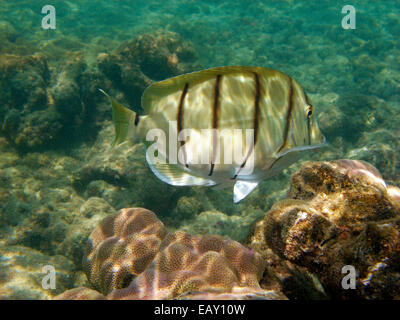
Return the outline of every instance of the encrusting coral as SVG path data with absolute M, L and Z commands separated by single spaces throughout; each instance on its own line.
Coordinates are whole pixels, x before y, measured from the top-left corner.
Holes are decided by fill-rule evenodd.
M 275 204 L 262 221 L 265 227 L 256 229 L 264 234 L 266 245 L 281 257 L 306 269 L 317 276 L 329 296 L 339 298 L 399 298 L 400 286 L 400 202 L 400 189 L 393 186 L 387 186 L 377 170 L 366 162 L 351 160 L 339 160 L 328 162 L 309 162 L 292 176 L 291 187 L 288 198 Z M 353 266 L 357 273 L 355 290 L 344 290 L 342 282 L 344 276 L 343 267 L 347 265 Z
M 84 268 L 92 286 L 111 299 L 159 299 L 234 298 L 250 298 L 270 299 L 285 298 L 282 294 L 261 289 L 259 283 L 265 268 L 265 263 L 261 255 L 235 241 L 215 235 L 195 236 L 182 231 L 168 233 L 163 225 L 151 211 L 141 208 L 121 209 L 117 214 L 103 220 L 90 236 L 90 244 L 87 257 L 84 262 Z M 84 299 L 92 297 L 101 298 L 101 295 L 97 295 L 88 289 L 82 288 L 77 288 L 59 295 L 56 299 Z

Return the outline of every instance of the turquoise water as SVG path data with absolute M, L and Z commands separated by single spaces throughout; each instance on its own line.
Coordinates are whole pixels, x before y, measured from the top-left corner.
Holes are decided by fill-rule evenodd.
M 368 161 L 378 169 L 387 183 L 400 187 L 400 2 L 396 0 L 370 2 L 364 1 L 210 1 L 179 0 L 163 1 L 52 1 L 56 14 L 56 29 L 44 30 L 41 25 L 44 15 L 41 11 L 48 1 L 16 1 L 0 1 L 0 297 L 9 298 L 47 299 L 68 289 L 87 284 L 81 266 L 84 246 L 88 235 L 102 218 L 125 207 L 145 207 L 155 212 L 170 230 L 180 229 L 197 234 L 216 233 L 244 243 L 254 222 L 263 217 L 275 202 L 285 197 L 293 173 L 307 160 L 328 160 L 346 158 Z M 165 184 L 153 176 L 146 163 L 142 144 L 110 150 L 113 134 L 110 106 L 97 89 L 102 88 L 136 111 L 140 110 L 140 95 L 150 83 L 187 72 L 226 65 L 250 65 L 276 69 L 286 73 L 298 81 L 308 93 L 313 103 L 320 128 L 327 138 L 329 146 L 317 153 L 310 154 L 269 181 L 265 181 L 244 201 L 236 205 L 232 203 L 232 189 L 216 191 L 207 188 L 177 188 Z M 48 261 L 55 264 L 63 278 L 56 291 L 40 288 L 41 266 Z M 349 4 L 355 7 L 356 29 L 344 29 L 342 7 Z

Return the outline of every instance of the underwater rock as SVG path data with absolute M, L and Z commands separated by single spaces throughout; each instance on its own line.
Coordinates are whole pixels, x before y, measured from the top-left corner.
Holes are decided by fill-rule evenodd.
M 23 56 L 7 54 L 0 55 L 0 56 L 0 72 L 2 76 L 0 80 L 0 89 L 2 93 L 0 100 L 0 121 L 2 133 L 15 145 L 28 148 L 35 147 L 41 140 L 56 134 L 60 128 L 55 124 L 46 129 L 44 124 L 49 124 L 56 123 L 59 119 L 53 109 L 46 113 L 41 112 L 47 108 L 47 86 L 50 80 L 50 70 L 44 57 L 40 55 Z
M 78 286 L 88 286 L 86 277 L 81 270 L 85 244 L 89 235 L 100 221 L 107 216 L 115 213 L 115 209 L 108 204 L 106 200 L 90 195 L 86 199 L 77 194 L 71 185 L 71 172 L 83 164 L 78 160 L 55 152 L 31 153 L 20 156 L 5 138 L 0 138 L 0 261 L 10 261 L 9 268 L 1 266 L 6 272 L 1 272 L 0 280 L 8 281 L 9 286 L 5 290 L 1 284 L 0 292 L 4 292 L 4 297 L 34 299 L 46 299 L 67 289 Z M 36 257 L 41 261 L 53 264 L 53 258 L 72 267 L 65 271 L 55 263 L 56 270 L 60 269 L 60 276 L 64 278 L 69 277 L 71 281 L 60 282 L 60 291 L 52 292 L 41 289 L 41 284 L 27 274 L 22 278 L 22 270 L 29 270 L 29 260 L 24 268 L 13 262 L 14 252 L 12 248 L 16 248 L 28 256 Z M 41 270 L 38 266 L 33 272 L 42 278 Z M 15 283 L 10 282 L 15 268 Z M 17 260 L 23 262 L 25 258 L 18 257 Z
M 319 118 L 319 122 L 324 133 L 331 140 L 339 137 L 343 138 L 354 145 L 361 136 L 363 132 L 369 132 L 381 127 L 390 115 L 395 114 L 394 108 L 387 102 L 375 96 L 359 94 L 352 92 L 347 93 L 343 93 L 339 95 L 331 94 L 326 95 L 323 99 L 317 99 L 315 103 L 319 103 L 325 107 Z
M 47 255 L 61 254 L 72 261 L 80 268 L 83 255 L 82 249 L 83 245 L 87 241 L 87 237 L 100 220 L 109 214 L 115 213 L 115 209 L 108 204 L 106 200 L 95 197 L 83 198 L 79 196 L 71 186 L 71 170 L 81 165 L 76 159 L 49 152 L 43 153 L 30 153 L 20 157 L 14 152 L 0 152 L 0 240 L 4 239 L 7 245 L 21 245 L 38 250 Z
M 309 272 L 306 268 L 295 264 L 278 256 L 267 244 L 265 238 L 265 219 L 262 219 L 255 224 L 253 234 L 247 239 L 246 244 L 253 249 L 261 254 L 266 264 L 266 269 L 260 284 L 261 287 L 266 290 L 271 290 L 275 292 L 281 292 L 291 300 L 326 300 L 327 298 L 326 294 L 322 286 L 316 276 Z
M 137 108 L 136 111 L 140 110 L 141 102 L 141 96 L 146 87 L 151 84 L 151 79 L 144 75 L 137 64 L 133 61 L 126 61 L 125 58 L 116 53 L 114 54 L 102 53 L 98 55 L 98 69 L 103 73 L 105 77 L 111 81 L 110 85 L 122 92 L 126 100 L 128 105 Z M 118 97 L 118 99 L 124 100 L 122 99 Z
M 27 151 L 48 149 L 55 146 L 57 142 L 63 141 L 64 144 L 70 144 L 73 139 L 79 136 L 79 130 L 83 128 L 88 132 L 93 125 L 90 121 L 83 126 L 83 122 L 95 107 L 96 95 L 93 95 L 93 88 L 86 82 L 88 75 L 87 67 L 81 55 L 77 53 L 72 55 L 56 68 L 49 67 L 44 56 L 39 54 L 24 56 L 5 54 L 0 56 L 0 72 L 2 76 L 0 80 L 0 89 L 3 93 L 0 98 L 0 122 L 1 132 L 19 151 Z M 91 77 L 91 86 L 100 84 Z
M 249 234 L 255 221 L 259 220 L 265 214 L 262 210 L 251 207 L 246 209 L 245 209 L 238 215 L 232 215 L 230 216 L 222 212 L 214 210 L 200 212 L 195 218 L 190 221 L 188 221 L 180 227 L 180 230 L 185 231 L 189 233 L 201 235 L 208 234 L 216 234 L 229 237 L 231 239 L 241 242 L 245 241 Z
M 203 211 L 204 207 L 204 205 L 200 200 L 195 197 L 192 197 L 184 196 L 179 198 L 176 205 L 175 209 L 172 215 L 175 219 L 182 220 L 187 220 L 195 218 L 199 213 Z
M 103 123 L 106 116 L 99 103 L 102 98 L 97 89 L 105 86 L 105 80 L 103 75 L 99 72 L 88 66 L 82 52 L 70 52 L 63 62 L 54 69 L 48 91 L 49 106 L 54 106 L 61 117 L 62 130 L 59 137 L 64 145 L 68 145 L 75 141 L 81 142 L 83 137 L 85 137 L 84 141 L 90 141 L 97 131 L 99 126 Z
M 123 55 L 137 61 L 143 73 L 150 78 L 154 80 L 162 80 L 173 75 L 182 74 L 192 70 L 188 70 L 196 59 L 197 55 L 192 45 L 187 42 L 182 40 L 178 34 L 170 31 L 160 30 L 152 34 L 145 34 L 141 35 L 136 39 L 122 44 L 119 50 Z
M 112 81 L 112 85 L 123 93 L 129 105 L 133 107 L 140 108 L 141 104 L 141 96 L 145 88 L 154 80 L 163 80 L 167 78 L 195 70 L 196 64 L 197 55 L 191 43 L 182 40 L 178 34 L 168 31 L 161 30 L 154 33 L 143 34 L 131 40 L 126 41 L 111 53 L 102 53 L 98 55 L 98 67 L 108 79 Z
M 96 225 L 104 218 L 115 212 L 115 209 L 107 203 L 104 199 L 92 197 L 83 202 L 79 198 L 75 200 L 74 206 L 78 207 L 73 214 L 66 214 L 63 218 L 66 222 L 66 230 L 64 238 L 59 242 L 56 248 L 56 253 L 64 255 L 75 263 L 75 265 L 80 267 L 84 254 L 83 249 L 87 241 L 87 237 Z
M 390 183 L 400 185 L 400 135 L 396 131 L 395 127 L 391 128 L 387 125 L 374 131 L 368 131 L 364 132 L 358 142 L 359 148 L 354 148 L 347 153 L 348 158 L 353 159 L 358 159 L 370 162 L 378 169 L 386 181 Z M 399 127 L 400 125 L 400 119 L 396 119 L 396 117 L 392 117 L 392 125 Z
M 392 186 L 387 187 L 377 169 L 365 162 L 353 160 L 340 160 L 328 162 L 309 162 L 292 176 L 290 191 L 287 198 L 275 204 L 264 218 L 264 228 L 257 231 L 264 233 L 266 245 L 281 257 L 306 269 L 317 276 L 329 297 L 337 298 L 398 299 L 400 290 L 400 208 L 399 203 L 400 189 Z M 353 266 L 357 273 L 355 290 L 344 290 L 341 284 L 344 276 L 342 268 L 349 265 Z
M 54 296 L 73 286 L 75 279 L 75 267 L 73 263 L 61 255 L 49 256 L 44 254 L 39 251 L 21 246 L 12 246 L 0 244 L 0 300 L 5 299 L 50 299 Z M 53 289 L 44 289 L 41 282 L 48 272 L 43 272 L 42 268 L 49 265 L 52 266 L 56 272 L 56 287 Z
M 50 255 L 59 254 L 64 256 L 74 262 L 77 267 L 80 267 L 83 256 L 82 248 L 87 241 L 87 237 L 100 220 L 116 211 L 103 199 L 92 197 L 85 201 L 69 190 L 67 189 L 50 190 L 46 188 L 47 192 L 46 196 L 39 202 L 33 204 L 37 211 L 23 218 L 16 227 L 16 231 L 15 235 L 7 240 L 11 244 L 13 243 L 36 249 Z M 58 206 L 54 205 L 58 202 Z
M 16 29 L 9 22 L 3 21 L 1 22 L 0 23 L 0 52 L 7 51 L 5 50 L 10 49 L 11 43 L 15 42 L 15 41 L 19 36 L 19 35 Z
M 84 267 L 91 285 L 111 299 L 195 299 L 199 298 L 210 299 L 215 298 L 230 299 L 286 299 L 280 292 L 260 289 L 259 282 L 262 277 L 265 267 L 262 257 L 253 250 L 247 248 L 235 241 L 215 235 L 194 236 L 182 231 L 168 233 L 163 225 L 151 211 L 141 208 L 121 209 L 117 214 L 103 220 L 91 235 L 87 258 L 84 262 Z M 102 298 L 83 288 L 79 288 L 74 291 L 68 291 L 55 299 L 79 299 L 91 296 L 98 298 Z

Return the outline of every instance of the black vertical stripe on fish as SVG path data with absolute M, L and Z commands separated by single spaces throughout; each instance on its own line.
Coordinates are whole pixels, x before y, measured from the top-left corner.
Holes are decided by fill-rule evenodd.
M 212 107 L 212 123 L 213 133 L 212 154 L 212 158 L 209 175 L 210 177 L 213 173 L 215 163 L 217 147 L 217 134 L 216 130 L 218 129 L 218 121 L 220 93 L 220 87 L 222 76 L 223 75 L 217 75 L 215 85 L 213 102 Z
M 286 115 L 286 120 L 285 127 L 284 131 L 283 142 L 281 146 L 278 150 L 278 153 L 286 146 L 289 133 L 289 129 L 292 116 L 293 112 L 293 82 L 292 78 L 289 77 L 290 86 L 288 96 L 288 109 Z
M 139 115 L 140 114 L 136 113 L 134 123 L 135 126 L 137 126 L 139 122 L 140 118 L 139 119 Z
M 259 131 L 260 113 L 260 109 L 259 107 L 261 95 L 261 86 L 258 73 L 254 72 L 255 93 L 254 104 L 253 122 L 254 134 L 253 143 L 250 147 L 248 152 L 243 163 L 241 165 L 238 171 L 232 179 L 236 179 L 240 171 L 245 165 L 254 148 L 257 141 Z
M 253 120 L 254 136 L 254 141 L 253 148 L 254 148 L 257 141 L 259 131 L 260 113 L 260 108 L 259 108 L 261 93 L 261 86 L 259 78 L 259 75 L 256 73 L 254 73 L 255 81 L 255 91 L 254 112 Z
M 307 117 L 307 122 L 308 138 L 308 142 L 310 146 L 311 144 L 311 125 L 310 121 L 311 123 L 310 117 Z M 303 88 L 303 90 L 304 98 L 308 106 L 310 106 L 312 109 L 312 104 L 311 104 L 309 99 L 308 96 L 304 90 Z
M 188 91 L 189 84 L 187 83 L 186 83 L 181 94 L 180 100 L 179 101 L 177 117 L 177 125 L 178 137 L 179 135 L 183 129 L 184 109 L 184 102 L 186 95 Z M 184 148 L 185 141 L 180 141 L 180 144 L 182 148 L 185 166 L 188 168 L 189 167 L 187 163 L 187 156 L 185 146 Z
M 308 138 L 308 142 L 310 146 L 311 144 L 311 124 L 310 117 L 307 117 L 307 126 Z

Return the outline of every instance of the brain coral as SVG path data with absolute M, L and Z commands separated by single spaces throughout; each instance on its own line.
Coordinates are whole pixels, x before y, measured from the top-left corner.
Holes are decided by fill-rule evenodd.
M 84 263 L 84 269 L 87 276 L 94 288 L 105 294 L 109 293 L 113 289 L 126 287 L 134 277 L 144 271 L 154 258 L 160 247 L 161 242 L 167 233 L 166 229 L 162 223 L 153 212 L 140 208 L 134 209 L 122 209 L 116 214 L 108 217 L 102 221 L 89 237 L 89 243 L 88 253 Z
M 61 294 L 55 297 L 53 300 L 106 300 L 106 298 L 98 292 L 94 290 L 84 287 L 80 287 L 69 290 L 68 290 Z
M 286 298 L 274 292 L 260 289 L 259 283 L 265 268 L 265 263 L 261 255 L 235 241 L 215 235 L 195 236 L 182 231 L 167 233 L 166 229 L 153 212 L 142 208 L 121 209 L 117 214 L 103 220 L 89 237 L 89 246 L 84 263 L 84 269 L 92 286 L 110 299 L 151 299 L 224 298 L 254 298 L 267 299 Z M 95 291 L 85 288 L 77 288 L 64 293 L 56 299 L 72 299 L 103 298 L 100 294 L 96 295 Z
M 169 235 L 163 240 L 160 250 L 152 264 L 130 284 L 127 288 L 113 291 L 108 298 L 115 299 L 170 299 L 185 293 L 194 291 L 220 293 L 232 292 L 233 288 L 242 287 L 251 288 L 255 291 L 261 291 L 259 283 L 265 267 L 264 262 L 260 255 L 253 251 L 232 240 L 213 235 L 207 235 L 200 238 L 181 231 Z
M 275 204 L 265 217 L 262 228 L 258 228 L 259 232 L 263 232 L 267 246 L 280 256 L 307 269 L 317 275 L 327 293 L 332 297 L 347 298 L 355 297 L 374 298 L 400 298 L 400 207 L 399 203 L 400 189 L 393 186 L 387 186 L 376 169 L 365 162 L 353 160 L 341 160 L 328 162 L 309 162 L 292 176 L 291 187 L 288 198 Z M 356 290 L 344 290 L 342 286 L 343 273 L 342 268 L 346 265 L 352 265 L 357 272 Z

